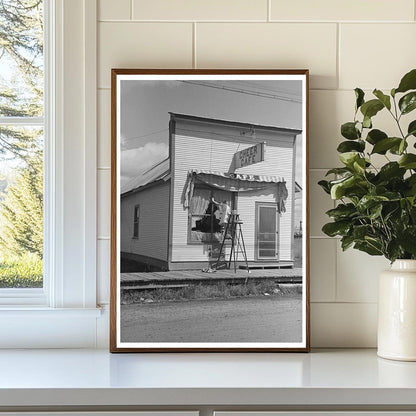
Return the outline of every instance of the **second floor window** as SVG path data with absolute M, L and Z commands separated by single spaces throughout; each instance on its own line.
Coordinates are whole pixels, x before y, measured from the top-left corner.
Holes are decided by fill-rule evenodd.
M 138 238 L 139 236 L 139 228 L 140 210 L 140 205 L 136 205 L 134 208 L 134 219 L 133 236 L 134 238 Z

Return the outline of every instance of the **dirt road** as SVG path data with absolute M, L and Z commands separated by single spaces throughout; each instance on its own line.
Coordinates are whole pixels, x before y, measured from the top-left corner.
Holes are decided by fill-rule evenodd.
M 302 317 L 301 308 L 301 294 L 288 297 L 269 296 L 254 298 L 244 298 L 201 300 L 178 302 L 125 305 L 121 305 L 121 341 L 126 342 L 291 342 L 301 342 Z

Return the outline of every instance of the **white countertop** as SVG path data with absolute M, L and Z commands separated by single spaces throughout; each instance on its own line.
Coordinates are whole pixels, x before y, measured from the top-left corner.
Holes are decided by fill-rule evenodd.
M 31 406 L 85 406 L 89 405 L 112 406 L 167 406 L 262 405 L 266 406 L 321 405 L 416 405 L 416 363 L 398 362 L 377 358 L 375 350 L 316 350 L 311 353 L 221 353 L 111 354 L 103 350 L 0 350 L 0 407 Z

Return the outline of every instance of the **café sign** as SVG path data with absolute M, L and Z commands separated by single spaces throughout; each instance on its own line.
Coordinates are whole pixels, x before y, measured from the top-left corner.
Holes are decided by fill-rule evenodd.
M 237 152 L 234 155 L 234 163 L 236 169 L 240 168 L 264 161 L 265 142 L 263 142 Z

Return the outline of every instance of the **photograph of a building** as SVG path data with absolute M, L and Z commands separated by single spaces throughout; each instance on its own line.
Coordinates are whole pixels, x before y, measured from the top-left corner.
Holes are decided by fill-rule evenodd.
M 295 141 L 301 130 L 249 124 L 243 122 L 214 119 L 171 113 L 169 124 L 169 157 L 152 167 L 129 183 L 121 195 L 121 258 L 146 265 L 148 270 L 177 270 L 200 269 L 208 264 L 215 264 L 223 237 L 215 213 L 216 206 L 210 201 L 226 201 L 232 211 L 236 211 L 241 218 L 247 258 L 250 266 L 283 267 L 293 267 L 295 262 L 295 174 L 296 150 Z M 246 155 L 243 165 L 235 158 L 247 149 L 256 152 L 258 162 L 252 163 L 250 155 Z M 260 142 L 263 154 L 261 158 L 256 147 Z
M 113 171 L 117 187 L 114 212 L 116 249 L 113 253 L 116 259 L 117 323 L 115 344 L 120 348 L 148 349 L 154 348 L 181 349 L 239 348 L 307 349 L 307 264 L 304 230 L 306 226 L 306 79 L 304 74 L 263 76 L 203 75 L 167 76 L 161 75 L 119 74 L 115 83 L 116 133 L 113 139 L 117 153 L 117 166 Z

